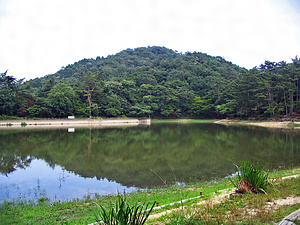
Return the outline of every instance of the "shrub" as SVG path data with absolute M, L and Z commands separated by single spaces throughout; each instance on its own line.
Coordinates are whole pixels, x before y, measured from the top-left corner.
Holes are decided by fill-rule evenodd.
M 16 116 L 10 116 L 4 115 L 0 115 L 0 120 L 20 120 L 23 119 Z
M 238 169 L 238 174 L 234 178 L 229 180 L 237 187 L 238 187 L 239 182 L 242 180 L 247 180 L 257 191 L 266 193 L 267 185 L 268 187 L 269 181 L 268 183 L 269 178 L 268 174 L 263 170 L 261 165 L 258 163 L 253 163 L 246 161 L 245 160 L 240 167 L 236 166 Z
M 100 206 L 97 203 L 96 205 L 98 209 L 98 213 L 94 211 L 94 217 L 96 221 L 97 222 L 102 221 L 104 224 L 109 225 L 143 225 L 146 221 L 152 210 L 156 202 L 154 202 L 152 206 L 148 209 L 147 210 L 148 204 L 141 205 L 129 206 L 125 199 L 126 198 L 119 195 L 118 200 L 113 208 L 109 209 L 105 209 L 104 207 Z

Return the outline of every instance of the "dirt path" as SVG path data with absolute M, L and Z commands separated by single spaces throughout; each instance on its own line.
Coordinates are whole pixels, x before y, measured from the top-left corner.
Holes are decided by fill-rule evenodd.
M 216 193 L 214 195 L 211 199 L 207 200 L 200 201 L 196 204 L 199 205 L 218 204 L 219 204 L 225 199 L 229 196 L 229 194 L 234 192 L 235 190 L 235 188 L 230 188 L 232 189 L 227 189 L 219 191 Z M 154 214 L 151 214 L 149 217 L 149 219 L 155 219 L 165 215 L 168 214 L 172 213 L 172 212 L 184 209 L 185 207 L 181 208 L 176 208 L 168 210 L 166 210 L 162 212 Z M 153 209 L 158 209 L 161 207 L 157 207 Z M 199 196 L 199 198 L 202 197 L 204 196 Z M 185 201 L 184 199 L 183 202 Z
M 212 207 L 215 205 L 222 203 L 224 201 L 229 198 L 230 194 L 235 192 L 235 188 L 229 188 L 231 189 L 226 189 L 216 192 L 213 197 L 207 200 L 200 201 L 196 204 L 199 205 L 204 205 Z M 283 199 L 278 199 L 268 203 L 268 205 L 266 205 L 266 209 L 271 210 L 275 210 L 279 208 L 279 206 L 288 205 L 294 205 L 300 203 L 300 196 L 290 196 L 290 197 Z M 176 208 L 168 210 L 163 211 L 158 213 L 154 213 L 149 216 L 149 219 L 156 219 L 160 217 L 171 213 L 180 210 L 185 210 L 185 206 L 180 208 Z M 286 177 L 281 178 L 284 179 L 288 179 L 298 177 L 300 176 L 300 173 L 299 175 L 295 175 Z M 162 207 L 157 207 L 153 209 L 158 209 L 164 207 L 163 205 Z M 202 196 L 199 196 L 195 198 L 199 198 Z M 187 200 L 183 200 L 184 203 Z

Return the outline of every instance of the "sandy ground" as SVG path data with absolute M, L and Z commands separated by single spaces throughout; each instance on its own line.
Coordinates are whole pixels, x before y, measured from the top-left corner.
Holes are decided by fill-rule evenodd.
M 0 121 L 0 129 L 15 129 L 20 128 L 24 129 L 41 128 L 55 128 L 78 127 L 95 127 L 116 126 L 136 126 L 140 124 L 145 124 L 147 125 L 151 122 L 147 120 L 129 119 L 109 119 L 105 120 L 101 119 L 57 119 L 53 120 L 4 120 Z M 22 126 L 25 122 L 27 126 Z
M 292 123 L 289 121 L 281 122 L 271 122 L 249 121 L 236 121 L 224 119 L 225 120 L 220 120 L 213 122 L 215 123 L 225 125 L 242 125 L 257 126 L 269 128 L 276 128 L 287 129 L 291 129 L 291 126 L 288 126 Z M 298 125 L 299 127 L 294 127 L 294 129 L 300 129 L 300 123 L 300 122 L 293 122 L 293 124 Z

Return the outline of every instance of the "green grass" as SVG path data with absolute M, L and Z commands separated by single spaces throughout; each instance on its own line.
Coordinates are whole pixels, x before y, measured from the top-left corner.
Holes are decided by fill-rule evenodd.
M 192 119 L 165 119 L 157 120 L 159 119 L 155 119 L 151 120 L 151 123 L 212 123 L 216 120 L 208 120 Z
M 52 202 L 45 198 L 40 198 L 35 204 L 31 203 L 27 204 L 20 202 L 22 201 L 12 203 L 8 202 L 4 203 L 0 208 L 0 218 L 1 224 L 89 224 L 95 221 L 93 212 L 98 211 L 96 203 L 106 208 L 110 208 L 117 200 L 118 196 L 96 196 L 92 198 L 88 196 L 82 200 L 75 199 L 67 202 Z M 146 202 L 150 203 L 157 201 L 160 206 L 198 196 L 203 192 L 202 198 L 192 200 L 184 203 L 180 203 L 173 206 L 167 206 L 154 212 L 160 212 L 169 209 L 186 207 L 190 212 L 199 211 L 199 215 L 194 215 L 190 218 L 196 218 L 198 222 L 199 216 L 203 211 L 199 208 L 195 208 L 195 203 L 206 199 L 210 199 L 215 193 L 221 190 L 234 187 L 228 179 L 222 179 L 217 182 L 207 182 L 192 184 L 184 186 L 175 186 L 153 189 L 145 191 L 139 191 L 135 193 L 126 194 L 126 202 L 130 205 L 142 204 Z M 234 207 L 238 208 L 246 204 L 255 206 L 258 197 L 262 201 L 266 201 L 270 198 L 278 198 L 295 194 L 300 194 L 299 185 L 295 178 L 292 184 L 284 180 L 280 186 L 274 186 L 274 189 L 270 189 L 267 194 L 247 195 L 239 201 L 239 199 L 226 203 L 227 205 L 222 205 L 215 211 L 208 211 L 216 216 L 221 217 L 217 212 L 223 212 L 222 208 L 237 210 Z M 197 224 L 186 220 L 185 217 L 189 212 L 180 212 L 174 215 L 172 214 L 156 220 L 147 220 L 146 224 L 154 224 L 161 220 L 176 221 L 180 224 Z M 271 173 L 270 178 L 279 177 L 282 175 L 289 176 L 287 175 L 299 174 L 300 168 L 282 171 L 275 171 Z M 286 213 L 291 212 L 287 209 L 283 209 L 274 216 L 280 218 Z M 292 188 L 296 188 L 298 191 L 292 191 Z M 182 218 L 182 223 L 176 220 Z
M 10 116 L 4 115 L 0 115 L 0 120 L 21 120 L 23 119 L 16 116 Z
M 85 200 L 75 200 L 67 202 L 56 202 L 52 203 L 46 200 L 39 201 L 39 204 L 25 204 L 21 202 L 10 203 L 6 202 L 0 209 L 0 221 L 4 222 L 0 224 L 88 224 L 94 222 L 94 218 L 93 213 L 97 208 L 95 203 L 104 207 L 109 208 L 117 200 L 117 196 L 96 196 L 95 200 L 87 196 Z M 185 187 L 178 187 L 159 188 L 146 191 L 129 194 L 126 197 L 127 203 L 131 205 L 140 204 L 146 202 L 152 202 L 157 201 L 160 206 L 175 202 L 200 195 L 201 190 L 205 196 L 202 198 L 206 198 L 217 191 L 232 186 L 228 180 L 221 180 L 217 183 L 213 182 L 198 183 L 194 185 L 188 185 Z M 178 207 L 178 206 L 170 206 L 158 211 Z M 196 201 L 191 201 L 181 205 L 190 205 Z
M 280 179 L 278 178 L 284 177 L 296 175 L 300 174 L 300 167 L 289 166 L 282 169 L 278 170 L 276 170 L 268 172 L 270 179 Z
M 288 123 L 288 127 L 291 128 L 295 128 L 300 127 L 300 124 L 298 124 L 291 122 L 292 123 Z
M 157 221 L 169 221 L 165 224 L 173 225 L 178 224 L 190 224 L 188 225 L 197 224 L 273 224 L 277 223 L 285 217 L 299 208 L 300 204 L 298 204 L 291 206 L 281 206 L 276 204 L 269 208 L 265 206 L 270 204 L 271 201 L 278 199 L 284 199 L 290 196 L 299 196 L 300 192 L 299 188 L 300 184 L 300 178 L 292 178 L 277 183 L 272 186 L 267 194 L 259 193 L 261 194 L 245 194 L 240 197 L 238 197 L 231 199 L 225 199 L 219 204 L 207 203 L 201 206 L 195 205 L 187 207 L 183 210 L 175 211 L 173 214 L 167 215 L 157 220 L 152 220 L 150 224 L 156 224 Z

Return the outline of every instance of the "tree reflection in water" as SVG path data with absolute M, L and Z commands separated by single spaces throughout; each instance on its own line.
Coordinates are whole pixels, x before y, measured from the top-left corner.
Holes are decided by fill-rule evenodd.
M 295 131 L 268 130 L 263 128 L 247 127 L 229 127 L 213 124 L 155 124 L 150 126 L 103 128 L 76 128 L 76 132 L 68 133 L 65 129 L 0 131 L 0 172 L 7 176 L 14 171 L 16 172 L 29 166 L 33 159 L 44 160 L 53 170 L 57 164 L 67 172 L 71 172 L 83 178 L 95 178 L 102 180 L 115 181 L 126 187 L 137 187 L 141 188 L 159 186 L 163 185 L 164 181 L 168 184 L 174 183 L 176 178 L 176 182 L 193 182 L 211 180 L 234 173 L 236 169 L 234 165 L 246 160 L 259 162 L 269 169 L 291 165 L 300 165 L 300 143 L 299 133 Z M 60 185 L 66 185 L 64 174 L 59 177 Z

